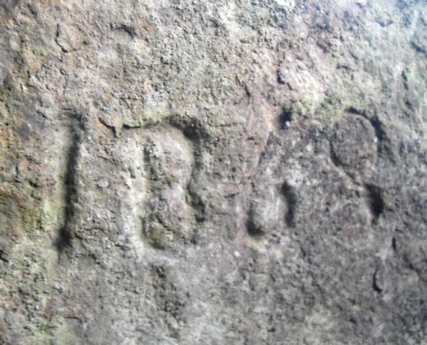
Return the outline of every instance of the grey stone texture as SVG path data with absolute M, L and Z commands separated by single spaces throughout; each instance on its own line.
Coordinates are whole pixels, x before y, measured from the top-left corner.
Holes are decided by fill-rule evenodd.
M 130 0 L 7 0 L 0 3 L 0 339 L 1 345 L 134 344 L 154 345 L 381 344 L 427 344 L 427 6 L 424 1 L 408 0 Z

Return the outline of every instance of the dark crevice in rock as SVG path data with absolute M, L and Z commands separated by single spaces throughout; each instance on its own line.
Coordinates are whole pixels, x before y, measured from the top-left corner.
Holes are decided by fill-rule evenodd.
M 252 237 L 260 237 L 265 234 L 263 232 L 259 227 L 258 227 L 255 225 L 252 219 L 251 215 L 250 215 L 246 225 L 248 234 Z
M 5 237 L 0 237 L 0 260 L 6 263 L 10 262 L 11 258 L 11 245 L 10 241 L 4 238 Z
M 124 124 L 122 128 L 124 130 L 138 130 L 142 127 L 140 126 L 132 126 Z
M 182 129 L 182 131 L 185 137 L 192 142 L 193 142 L 199 139 L 202 135 L 199 130 L 198 126 L 194 124 L 192 124 L 192 126 Z
M 203 201 L 202 199 L 192 187 L 191 181 L 190 183 L 187 187 L 188 194 L 188 204 L 190 205 L 194 212 L 195 220 L 200 223 L 204 222 L 206 218 L 206 205 Z
M 377 115 L 370 117 L 367 114 L 352 107 L 346 110 L 348 113 L 353 115 L 360 116 L 369 121 L 375 132 L 375 135 L 377 139 L 379 144 L 378 149 L 379 153 L 383 153 L 392 160 L 393 154 L 389 146 L 389 140 L 385 131 L 383 123 L 380 120 Z
M 108 130 L 110 130 L 113 135 L 117 138 L 119 133 L 118 134 L 118 130 L 114 127 L 110 125 L 105 121 L 103 117 L 99 117 L 98 120 L 99 118 L 100 123 L 104 125 Z
M 292 112 L 286 109 L 285 109 L 279 117 L 279 124 L 281 129 L 286 129 L 288 123 L 292 122 L 293 119 Z
M 372 288 L 373 286 L 374 291 L 378 293 L 379 294 L 384 290 L 382 289 L 378 286 L 377 271 L 375 271 L 373 275 Z
M 132 38 L 134 38 L 136 36 L 136 32 L 134 28 L 127 25 L 122 25 L 118 27 L 117 26 L 116 30 L 122 30 L 128 34 Z
M 341 170 L 344 170 L 345 173 L 345 170 L 343 164 L 338 157 L 333 147 L 333 144 L 331 140 L 330 143 L 330 149 L 329 151 L 331 160 L 335 167 Z
M 284 79 L 283 78 L 279 72 L 277 74 L 277 83 L 281 85 L 284 85 L 285 83 Z
M 282 185 L 281 192 L 285 199 L 287 203 L 287 211 L 285 216 L 285 220 L 286 224 L 289 228 L 294 226 L 294 222 L 296 211 L 297 198 L 293 187 L 291 186 L 286 182 Z
M 167 121 L 171 126 L 176 128 L 180 130 L 188 140 L 189 140 L 194 144 L 203 139 L 206 140 L 210 138 L 203 123 L 196 119 L 188 118 L 184 118 L 180 116 L 175 115 L 168 118 Z
M 420 53 L 426 55 L 427 55 L 427 50 L 420 44 L 416 41 L 412 41 L 411 44 L 412 48 L 416 51 L 414 52 Z
M 353 107 L 351 107 L 347 109 L 346 112 L 350 114 L 357 115 L 361 116 L 366 117 L 362 112 Z
M 382 123 L 380 121 L 377 117 L 376 117 L 369 119 L 369 120 L 375 131 L 376 136 L 379 142 L 380 142 L 386 139 L 386 134 L 382 127 Z
M 384 212 L 385 207 L 385 203 L 382 196 L 382 192 L 381 189 L 373 185 L 366 185 L 367 190 L 368 194 L 370 210 L 374 218 L 374 222 L 375 224 L 378 220 L 379 216 Z
M 392 247 L 395 253 L 396 252 L 397 254 L 397 244 L 396 239 L 394 236 L 392 239 Z
M 75 209 L 74 203 L 76 202 L 77 194 L 76 181 L 78 152 L 81 139 L 79 134 L 75 129 L 71 135 L 71 145 L 68 150 L 67 157 L 66 175 L 64 180 L 65 188 L 65 204 L 66 206 L 64 223 L 59 230 L 55 243 L 54 243 L 57 250 L 61 252 L 72 246 L 72 237 L 71 224 L 74 217 Z

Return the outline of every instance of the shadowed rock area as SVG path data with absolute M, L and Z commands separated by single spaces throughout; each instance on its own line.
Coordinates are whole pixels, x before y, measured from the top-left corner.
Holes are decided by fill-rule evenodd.
M 5 0 L 0 3 L 0 341 L 7 345 L 128 344 L 166 345 L 373 344 L 427 344 L 427 4 L 419 0 L 248 0 L 184 1 Z

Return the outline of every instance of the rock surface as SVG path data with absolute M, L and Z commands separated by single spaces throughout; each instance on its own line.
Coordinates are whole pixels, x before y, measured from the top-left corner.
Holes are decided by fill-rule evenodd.
M 128 1 L 106 0 L 5 0 L 0 3 L 0 224 L 0 343 L 5 344 L 254 344 L 421 344 L 427 342 L 427 5 L 421 0 L 216 0 L 140 0 Z

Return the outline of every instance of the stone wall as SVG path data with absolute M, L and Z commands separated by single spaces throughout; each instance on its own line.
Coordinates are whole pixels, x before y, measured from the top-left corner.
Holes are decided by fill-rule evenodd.
M 132 1 L 56 0 L 6 0 L 0 6 L 0 344 L 145 344 L 150 345 L 195 344 L 421 344 L 427 341 L 427 5 L 421 0 L 214 0 L 136 0 Z

